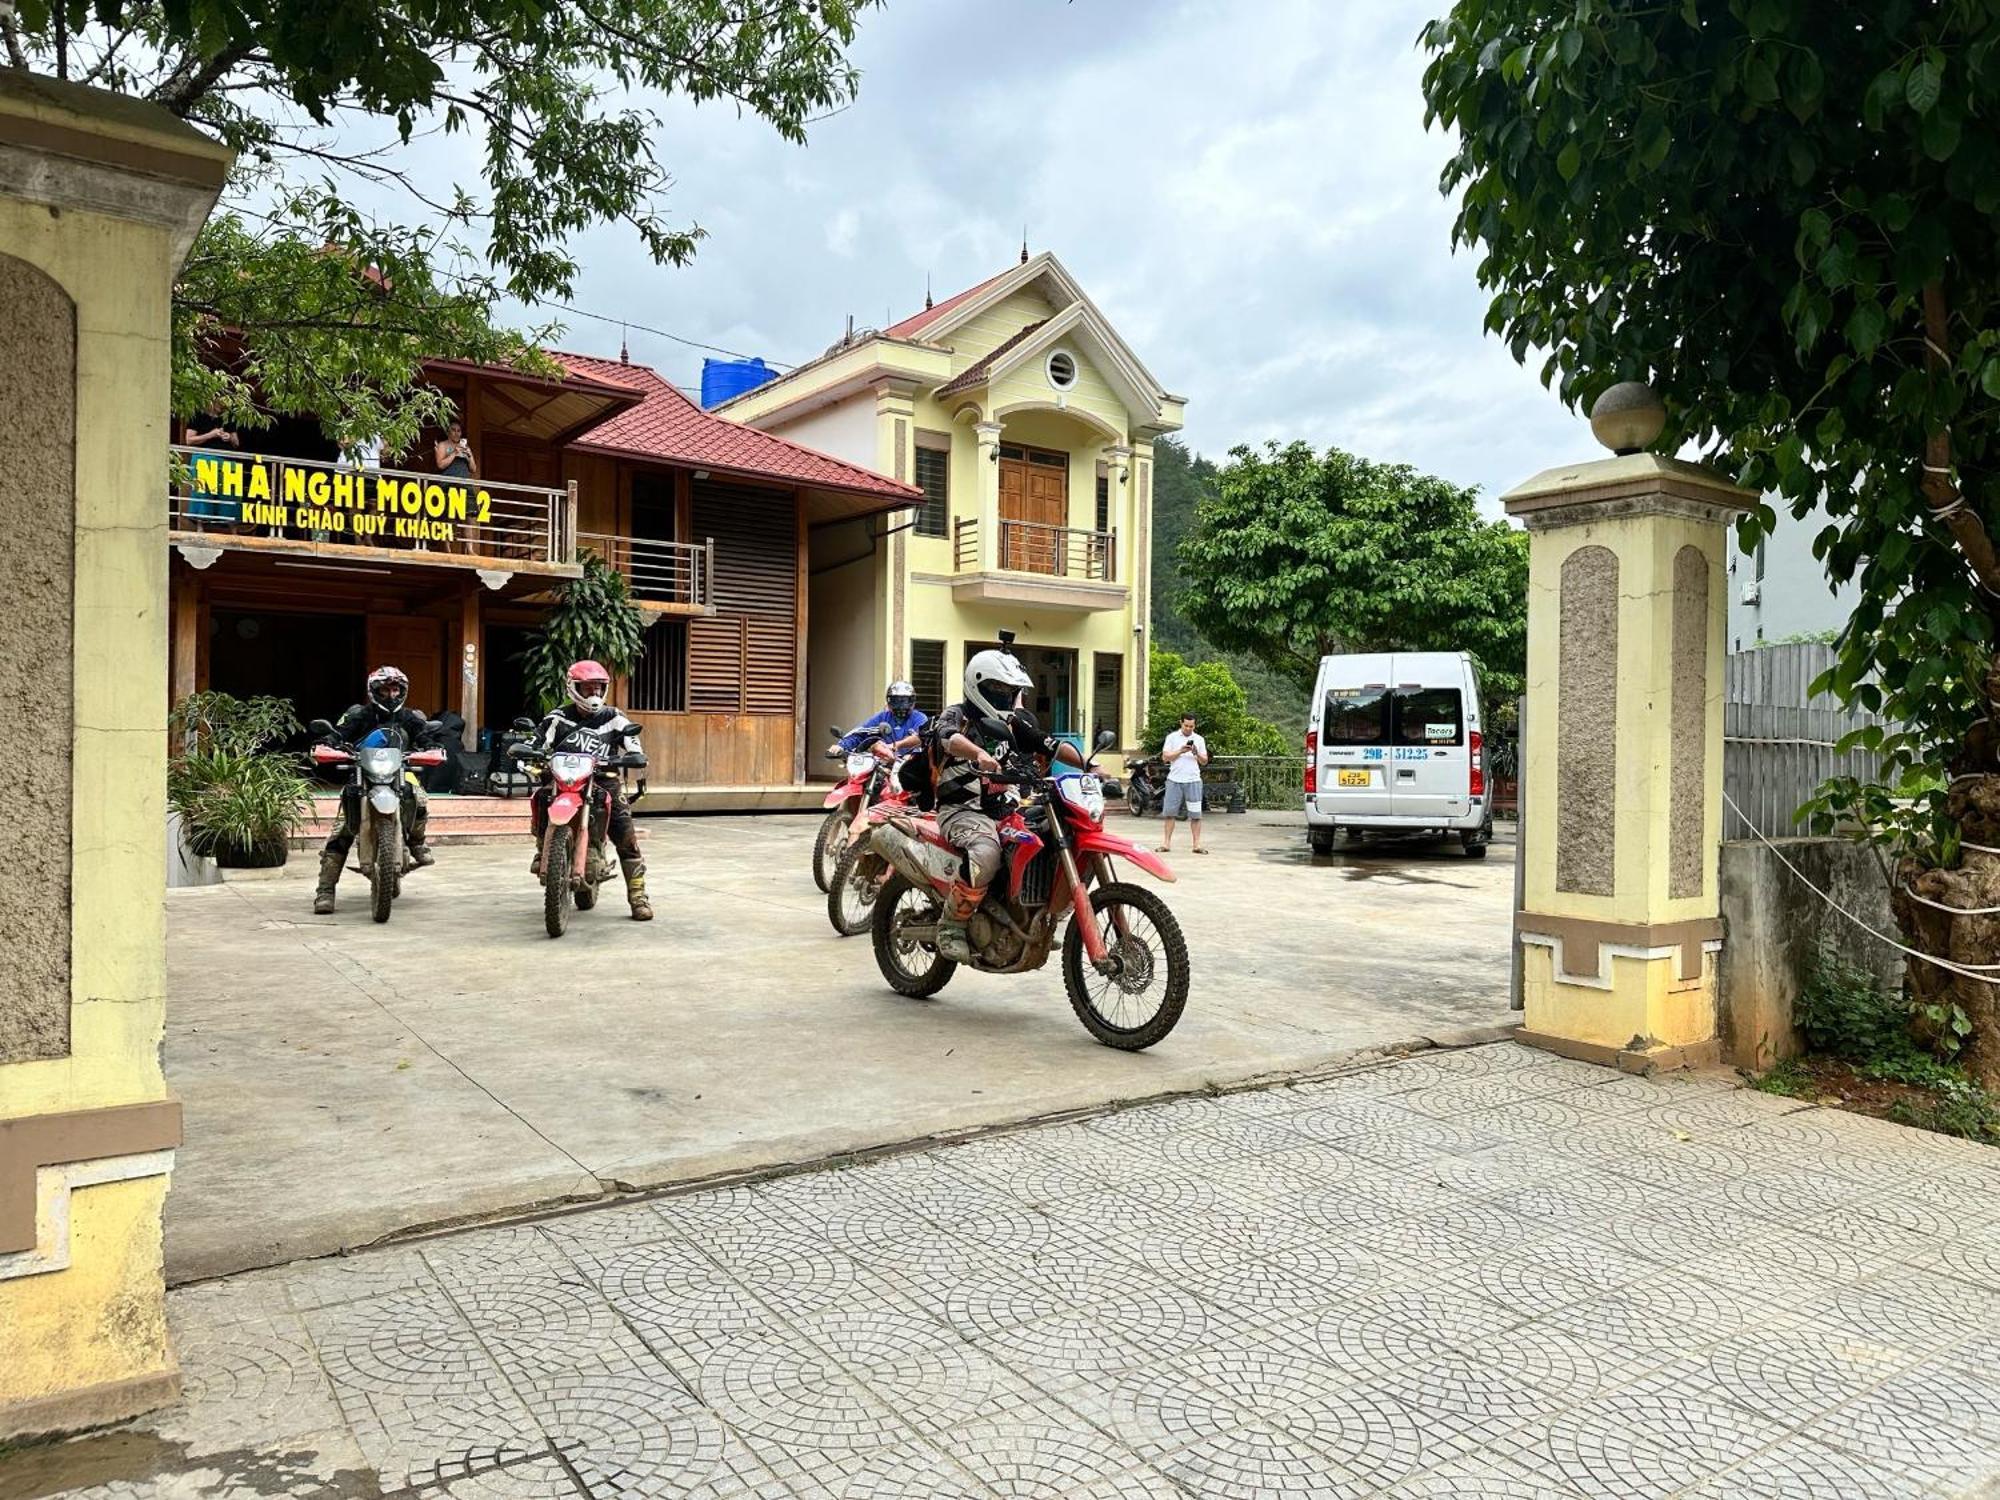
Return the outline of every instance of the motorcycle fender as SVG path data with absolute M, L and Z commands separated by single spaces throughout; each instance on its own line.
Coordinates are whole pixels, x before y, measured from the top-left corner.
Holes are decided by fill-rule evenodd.
M 551 799 L 547 813 L 549 824 L 567 824 L 572 820 L 583 806 L 583 798 L 578 792 L 562 791 Z
M 1173 883 L 1176 877 L 1170 866 L 1151 851 L 1129 841 L 1100 832 L 1079 831 L 1076 843 L 1078 854 L 1103 854 L 1127 860 L 1164 882 Z
M 822 806 L 830 809 L 842 805 L 850 798 L 861 793 L 863 789 L 856 780 L 850 779 L 837 786 L 827 794 Z
M 398 789 L 393 786 L 373 786 L 368 789 L 369 802 L 374 811 L 386 814 L 394 814 L 400 811 L 400 797 Z

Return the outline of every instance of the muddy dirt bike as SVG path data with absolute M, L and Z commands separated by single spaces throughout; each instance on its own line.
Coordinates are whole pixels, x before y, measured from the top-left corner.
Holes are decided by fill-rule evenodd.
M 823 805 L 829 810 L 820 827 L 813 850 L 813 876 L 820 891 L 832 891 L 835 872 L 853 836 L 863 830 L 867 808 L 898 789 L 893 772 L 895 761 L 887 752 L 880 729 L 854 730 L 859 739 L 854 751 L 831 754 L 828 759 L 844 760 L 846 777 L 827 794 Z M 836 727 L 831 731 L 836 741 L 845 737 Z
M 1168 904 L 1150 890 L 1115 879 L 1114 858 L 1123 858 L 1165 882 L 1176 877 L 1157 855 L 1103 831 L 1104 794 L 1091 765 L 1078 774 L 1044 775 L 1023 757 L 1010 751 L 988 785 L 1013 787 L 1019 805 L 996 821 L 1003 850 L 1003 865 L 967 927 L 975 971 L 1018 974 L 1043 967 L 1061 933 L 1064 984 L 1075 1015 L 1093 1037 L 1107 1046 L 1136 1052 L 1169 1035 L 1182 1014 L 1189 990 L 1190 961 L 1184 937 Z M 908 997 L 927 998 L 939 992 L 959 966 L 936 950 L 936 933 L 950 891 L 962 872 L 962 857 L 931 817 L 892 812 L 870 827 L 870 844 L 893 869 L 873 904 L 872 941 L 879 968 L 894 990 Z M 995 739 L 1008 737 L 1009 726 L 992 720 L 981 726 Z M 1116 741 L 1107 730 L 1097 738 L 1099 752 Z
M 551 789 L 541 852 L 541 875 L 546 933 L 553 939 L 565 935 L 572 910 L 592 910 L 598 902 L 598 887 L 619 873 L 619 862 L 609 839 L 612 778 L 625 769 L 643 769 L 647 763 L 644 753 L 628 741 L 620 753 L 604 755 L 580 748 L 545 750 L 533 744 L 515 744 L 510 752 L 514 760 L 545 778 Z
M 360 745 L 348 746 L 335 742 L 333 725 L 325 720 L 315 720 L 309 729 L 319 740 L 309 752 L 315 766 L 353 766 L 353 783 L 361 794 L 358 826 L 351 852 L 352 867 L 371 884 L 371 915 L 377 924 L 389 921 L 394 901 L 401 893 L 401 878 L 416 866 L 410 856 L 408 830 L 415 811 L 415 790 L 410 771 L 442 765 L 447 757 L 441 748 L 408 749 L 400 732 L 373 731 Z

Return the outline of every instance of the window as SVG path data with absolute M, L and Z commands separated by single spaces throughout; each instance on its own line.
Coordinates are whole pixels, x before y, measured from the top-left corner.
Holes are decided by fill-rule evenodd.
M 1122 692 L 1123 655 L 1113 653 L 1094 653 L 1094 664 L 1092 710 L 1093 734 L 1109 728 L 1118 738 L 1115 743 L 1123 743 L 1120 715 Z
M 915 691 L 917 706 L 928 715 L 935 716 L 945 707 L 944 665 L 947 644 L 942 641 L 913 639 L 910 643 L 910 681 Z
M 682 712 L 686 706 L 687 624 L 683 619 L 661 618 L 654 622 L 643 637 L 641 656 L 630 678 L 630 708 L 640 712 Z
M 929 446 L 920 437 L 915 456 L 915 480 L 925 497 L 913 528 L 917 535 L 942 538 L 949 534 L 949 478 L 950 454 L 947 437 L 945 447 Z
M 1058 349 L 1050 352 L 1045 363 L 1045 372 L 1050 385 L 1059 390 L 1067 390 L 1076 383 L 1078 371 L 1074 357 L 1065 350 Z
M 1387 722 L 1388 690 L 1379 684 L 1360 688 L 1335 688 L 1328 691 L 1324 707 L 1320 738 L 1323 746 L 1338 746 L 1379 744 L 1387 738 Z
M 1110 529 L 1110 482 L 1108 473 L 1099 473 L 1096 479 L 1096 492 L 1095 529 L 1101 533 L 1108 533 Z
M 1395 694 L 1395 744 L 1411 746 L 1456 746 L 1465 742 L 1461 696 L 1457 689 L 1402 687 Z

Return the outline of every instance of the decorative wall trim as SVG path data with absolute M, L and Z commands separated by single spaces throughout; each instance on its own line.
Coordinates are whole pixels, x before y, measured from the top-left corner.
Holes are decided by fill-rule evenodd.
M 1701 896 L 1715 856 L 1705 845 L 1707 802 L 1708 676 L 1710 596 L 1710 562 L 1700 546 L 1685 545 L 1674 558 L 1671 628 L 1671 683 L 1669 731 L 1668 896 L 1675 899 Z
M 182 1382 L 178 1369 L 162 1371 L 0 1406 L 0 1441 L 53 1437 L 108 1426 L 173 1404 L 181 1398 Z
M 0 1254 L 0 1281 L 68 1269 L 71 1262 L 71 1198 L 75 1189 L 169 1174 L 175 1158 L 172 1149 L 38 1169 L 37 1177 L 37 1203 L 36 1244 L 32 1249 Z
M 37 1251 L 37 1178 L 43 1168 L 160 1154 L 169 1157 L 182 1138 L 182 1110 L 179 1100 L 167 1099 L 143 1103 L 0 1120 L 0 1255 Z
M 1648 960 L 1678 957 L 1677 978 L 1684 980 L 1700 979 L 1703 971 L 1703 954 L 1721 949 L 1726 928 L 1719 915 L 1650 925 L 1517 911 L 1513 922 L 1518 942 L 1552 948 L 1557 981 L 1607 989 L 1611 988 L 1609 956 L 1623 956 Z
M 1619 559 L 1609 548 L 1593 544 L 1577 548 L 1561 564 L 1558 602 L 1558 662 L 1556 744 L 1556 890 L 1563 892 L 1608 896 L 1615 891 L 1618 711 Z

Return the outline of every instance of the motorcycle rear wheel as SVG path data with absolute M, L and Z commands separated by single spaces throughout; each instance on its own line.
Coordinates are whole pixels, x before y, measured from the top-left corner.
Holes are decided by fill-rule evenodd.
M 549 830 L 544 852 L 543 871 L 545 926 L 550 938 L 560 938 L 566 932 L 573 899 L 571 876 L 573 830 L 567 825 L 556 825 Z
M 816 885 L 823 893 L 829 889 L 833 871 L 847 843 L 846 828 L 850 813 L 844 804 L 829 811 L 818 832 L 813 855 L 813 874 Z
M 1149 803 L 1145 794 L 1136 783 L 1130 783 L 1128 787 L 1126 799 L 1128 810 L 1133 817 L 1142 818 L 1148 815 Z
M 873 911 L 882 893 L 879 882 L 884 863 L 867 842 L 848 846 L 837 864 L 827 896 L 828 917 L 836 933 L 844 937 L 868 931 L 872 925 Z
M 1095 916 L 1108 949 L 1121 960 L 1120 972 L 1109 976 L 1098 973 L 1087 957 L 1079 925 L 1073 918 L 1064 933 L 1063 970 L 1066 990 L 1078 1019 L 1098 1042 L 1120 1050 L 1137 1051 L 1153 1046 L 1173 1030 L 1185 1008 L 1190 982 L 1190 961 L 1185 938 L 1169 906 L 1153 892 L 1129 883 L 1112 883 L 1090 893 L 1094 915 L 1123 910 L 1129 931 L 1122 939 L 1111 921 Z M 1157 991 L 1159 1002 L 1148 1016 L 1117 1003 L 1125 996 Z
M 399 818 L 377 813 L 372 814 L 378 821 L 374 842 L 374 866 L 371 876 L 371 915 L 376 924 L 389 921 L 400 877 L 402 860 Z
M 905 876 L 893 875 L 877 897 L 871 919 L 872 943 L 880 970 L 895 992 L 911 998 L 930 998 L 947 984 L 958 964 L 939 955 L 932 946 L 904 941 L 900 952 L 895 923 L 900 911 L 909 921 L 934 922 L 942 913 L 942 901 L 933 890 L 916 888 Z

